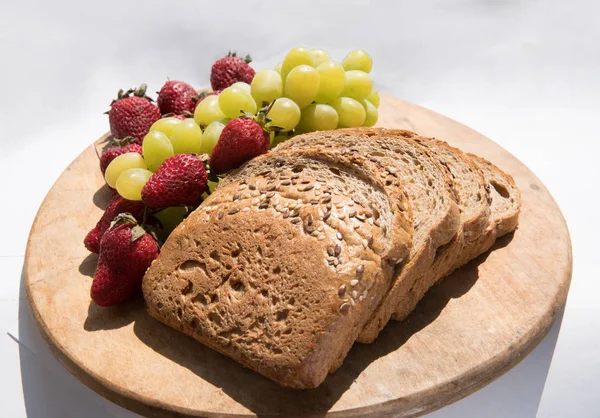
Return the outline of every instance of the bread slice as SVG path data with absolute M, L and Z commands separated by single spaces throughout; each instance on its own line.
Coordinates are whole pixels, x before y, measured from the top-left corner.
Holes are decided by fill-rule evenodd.
M 143 280 L 143 291 L 149 313 L 154 317 L 283 385 L 298 388 L 316 387 L 340 364 L 357 336 L 389 287 L 393 271 L 391 258 L 406 257 L 410 247 L 411 219 L 407 197 L 388 195 L 382 181 L 372 176 L 358 165 L 344 163 L 324 153 L 317 155 L 295 152 L 272 153 L 253 160 L 225 182 L 171 234 Z
M 380 166 L 384 179 L 390 174 L 399 177 L 404 184 L 412 207 L 415 226 L 412 249 L 407 259 L 398 267 L 390 289 L 361 332 L 357 340 L 361 342 L 372 342 L 387 323 L 396 309 L 406 298 L 410 289 L 415 287 L 415 282 L 431 269 L 435 259 L 437 249 L 454 238 L 460 227 L 460 215 L 450 176 L 447 170 L 431 152 L 417 142 L 420 137 L 412 132 L 400 130 L 374 129 L 361 128 L 319 132 L 297 136 L 279 145 L 276 150 L 314 148 L 336 152 L 340 154 L 355 153 L 363 156 Z
M 472 159 L 460 150 L 450 146 L 446 142 L 435 139 L 423 138 L 415 138 L 417 142 L 428 149 L 437 156 L 442 164 L 448 169 L 453 181 L 453 187 L 461 214 L 461 225 L 455 237 L 448 243 L 437 249 L 434 262 L 430 269 L 415 281 L 414 285 L 396 308 L 392 317 L 395 320 L 403 320 L 416 306 L 423 297 L 430 287 L 449 274 L 457 267 L 457 261 L 464 249 L 475 242 L 484 232 L 487 227 L 490 213 L 490 207 L 488 203 L 488 193 L 482 171 Z
M 496 239 L 513 231 L 517 228 L 521 205 L 521 194 L 512 177 L 487 160 L 478 156 L 471 154 L 467 154 L 480 168 L 483 173 L 489 194 L 489 204 L 491 212 L 488 224 L 483 234 L 473 241 L 466 245 L 456 262 L 455 268 L 462 266 L 490 249 L 494 243 Z

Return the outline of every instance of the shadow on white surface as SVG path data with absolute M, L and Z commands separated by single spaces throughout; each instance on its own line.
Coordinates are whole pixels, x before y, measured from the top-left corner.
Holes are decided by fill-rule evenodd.
M 80 417 L 97 418 L 106 417 L 133 418 L 139 416 L 103 398 L 81 383 L 63 367 L 51 353 L 34 322 L 21 286 L 21 297 L 19 307 L 19 349 L 23 392 L 27 416 L 33 418 L 71 418 Z M 427 416 L 432 418 L 485 416 L 489 418 L 501 417 L 532 418 L 536 415 L 548 373 L 562 320 L 562 310 L 549 334 L 535 350 L 513 369 L 491 384 L 467 398 L 433 413 Z

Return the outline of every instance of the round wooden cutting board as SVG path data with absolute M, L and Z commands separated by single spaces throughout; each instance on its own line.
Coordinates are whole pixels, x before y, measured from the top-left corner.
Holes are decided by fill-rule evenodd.
M 31 231 L 27 248 L 25 289 L 33 315 L 50 347 L 62 363 L 86 385 L 123 407 L 147 416 L 246 416 L 259 415 L 412 416 L 424 414 L 462 398 L 487 384 L 511 368 L 535 347 L 547 333 L 566 298 L 571 276 L 572 264 L 569 234 L 560 210 L 546 188 L 523 164 L 493 142 L 467 127 L 424 108 L 383 95 L 378 126 L 409 129 L 426 136 L 434 136 L 464 150 L 485 157 L 513 176 L 522 193 L 523 206 L 518 231 L 499 240 L 492 251 L 475 260 L 432 289 L 405 322 L 389 324 L 374 344 L 354 346 L 341 368 L 316 389 L 301 391 L 284 388 L 149 317 L 139 299 L 122 306 L 104 309 L 91 303 L 89 293 L 97 258 L 83 247 L 83 238 L 99 219 L 110 194 L 103 182 L 95 147 L 89 147 L 62 174 L 43 202 Z

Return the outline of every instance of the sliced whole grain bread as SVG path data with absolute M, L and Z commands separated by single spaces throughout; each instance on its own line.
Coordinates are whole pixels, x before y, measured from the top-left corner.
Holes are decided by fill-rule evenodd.
M 489 205 L 491 211 L 488 224 L 484 232 L 475 240 L 466 245 L 458 258 L 454 268 L 457 268 L 467 263 L 490 249 L 494 243 L 496 239 L 513 231 L 517 228 L 521 205 L 521 194 L 512 177 L 487 160 L 478 156 L 471 154 L 467 154 L 480 168 L 483 173 L 489 194 Z
M 417 142 L 427 148 L 439 158 L 441 163 L 448 169 L 453 181 L 453 187 L 461 213 L 461 226 L 453 239 L 437 249 L 435 260 L 430 269 L 414 282 L 413 286 L 397 306 L 392 317 L 395 320 L 403 320 L 416 306 L 430 287 L 449 274 L 457 267 L 457 262 L 464 249 L 474 243 L 485 231 L 488 225 L 490 210 L 488 200 L 489 196 L 482 171 L 479 167 L 471 158 L 461 151 L 440 140 L 427 138 L 415 138 Z
M 143 291 L 149 313 L 154 317 L 283 385 L 298 388 L 316 387 L 340 364 L 364 325 L 388 290 L 393 272 L 391 258 L 406 257 L 410 248 L 412 225 L 408 200 L 401 195 L 391 198 L 382 180 L 374 177 L 360 166 L 346 163 L 326 153 L 314 154 L 290 151 L 267 155 L 254 160 L 240 170 L 245 172 L 236 179 L 233 175 L 225 182 L 171 234 L 143 280 Z
M 311 148 L 345 155 L 349 153 L 363 156 L 380 167 L 382 179 L 389 176 L 398 177 L 405 186 L 413 211 L 415 226 L 412 249 L 408 257 L 398 266 L 390 289 L 365 326 L 357 339 L 360 342 L 372 342 L 387 323 L 398 306 L 404 303 L 410 290 L 415 287 L 415 282 L 432 269 L 438 248 L 450 242 L 457 234 L 461 225 L 461 220 L 452 181 L 447 168 L 443 166 L 433 154 L 416 141 L 422 137 L 408 131 L 380 129 L 366 129 L 362 128 L 310 133 L 293 138 L 279 145 L 276 150 L 303 149 Z

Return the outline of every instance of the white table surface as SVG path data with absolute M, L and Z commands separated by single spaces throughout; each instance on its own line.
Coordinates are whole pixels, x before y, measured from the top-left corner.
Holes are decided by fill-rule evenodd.
M 468 398 L 433 413 L 430 417 L 599 417 L 598 388 L 600 347 L 597 256 L 600 166 L 598 128 L 600 109 L 600 3 L 596 1 L 489 0 L 333 2 L 303 1 L 186 2 L 106 0 L 94 1 L 25 1 L 0 2 L 0 154 L 1 210 L 4 232 L 0 243 L 0 417 L 136 417 L 83 386 L 56 361 L 40 337 L 23 298 L 22 271 L 27 236 L 38 207 L 50 187 L 71 160 L 109 127 L 104 113 L 117 90 L 148 81 L 151 93 L 158 90 L 167 77 L 186 80 L 199 87 L 207 84 L 212 62 L 230 49 L 253 54 L 255 68 L 272 67 L 290 47 L 300 45 L 325 47 L 338 60 L 349 50 L 361 46 L 374 56 L 376 85 L 381 91 L 426 106 L 476 129 L 502 145 L 531 168 L 549 188 L 563 211 L 571 232 L 574 254 L 574 274 L 564 317 L 531 355 L 501 378 Z

